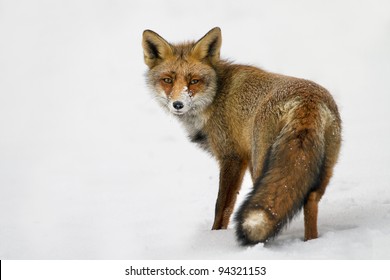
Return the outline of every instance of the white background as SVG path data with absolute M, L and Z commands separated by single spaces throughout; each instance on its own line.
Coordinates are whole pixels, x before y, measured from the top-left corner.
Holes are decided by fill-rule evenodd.
M 316 1 L 310 0 L 288 1 L 177 1 L 134 1 L 72 0 L 54 1 L 0 0 L 0 259 L 286 259 L 390 259 L 390 97 L 390 2 L 385 0 L 343 1 Z M 183 129 L 176 121 L 161 110 L 145 86 L 141 36 L 144 29 L 152 29 L 171 42 L 198 39 L 215 26 L 220 26 L 223 34 L 222 56 L 239 62 L 255 65 L 270 71 L 311 79 L 329 89 L 338 103 L 343 121 L 343 145 L 340 159 L 326 194 L 320 204 L 319 223 L 320 239 L 303 242 L 303 218 L 300 214 L 277 239 L 265 247 L 261 244 L 251 248 L 240 248 L 235 241 L 233 225 L 226 231 L 210 231 L 218 185 L 218 168 L 215 161 L 188 141 Z M 252 185 L 247 176 L 239 200 L 243 198 Z

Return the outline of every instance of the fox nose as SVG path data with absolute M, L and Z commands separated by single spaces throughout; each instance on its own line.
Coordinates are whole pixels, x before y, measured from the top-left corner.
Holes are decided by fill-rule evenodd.
M 183 102 L 179 101 L 174 101 L 176 102 L 172 102 L 174 103 L 172 104 L 175 109 L 177 110 L 181 110 L 184 106 Z

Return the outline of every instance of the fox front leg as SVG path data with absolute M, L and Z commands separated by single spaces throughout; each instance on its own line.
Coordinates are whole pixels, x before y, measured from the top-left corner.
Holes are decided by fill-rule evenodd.
M 220 171 L 219 190 L 215 210 L 215 217 L 212 229 L 215 230 L 222 229 L 226 229 L 229 223 L 230 217 L 233 211 L 235 202 L 242 183 L 243 178 L 247 167 L 247 163 L 239 158 L 235 156 L 231 156 L 224 159 L 220 162 Z

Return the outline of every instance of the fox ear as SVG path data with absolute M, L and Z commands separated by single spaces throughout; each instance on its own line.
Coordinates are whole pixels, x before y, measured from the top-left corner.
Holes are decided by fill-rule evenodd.
M 143 33 L 143 38 L 142 43 L 144 54 L 144 58 L 145 64 L 151 68 L 157 65 L 160 61 L 164 59 L 168 56 L 173 54 L 172 46 L 164 39 L 156 33 L 150 30 L 145 30 Z
M 192 54 L 197 58 L 201 60 L 205 59 L 209 59 L 212 64 L 216 63 L 220 58 L 220 50 L 222 41 L 221 30 L 219 27 L 214 27 L 216 28 L 211 29 L 207 34 L 198 41 L 195 44 L 192 50 Z

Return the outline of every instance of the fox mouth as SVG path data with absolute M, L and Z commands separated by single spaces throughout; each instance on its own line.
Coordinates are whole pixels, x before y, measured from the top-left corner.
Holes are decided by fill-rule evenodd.
M 187 111 L 177 110 L 172 110 L 171 112 L 175 115 L 184 115 L 186 112 Z

